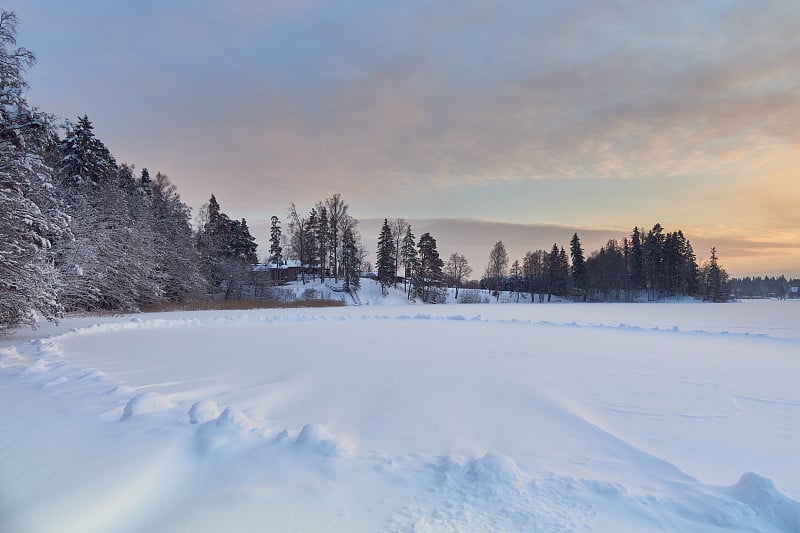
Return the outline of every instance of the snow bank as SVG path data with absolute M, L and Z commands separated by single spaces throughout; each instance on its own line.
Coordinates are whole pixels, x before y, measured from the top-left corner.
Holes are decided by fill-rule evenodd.
M 747 473 L 742 475 L 739 481 L 726 492 L 734 498 L 750 507 L 757 518 L 766 524 L 783 531 L 800 531 L 800 502 L 791 500 L 779 491 L 771 480 L 754 473 Z
M 174 407 L 173 402 L 168 398 L 156 392 L 145 392 L 137 395 L 127 402 L 124 408 L 121 420 L 127 420 L 134 416 L 158 412 L 168 410 Z
M 188 412 L 189 419 L 192 424 L 203 423 L 219 417 L 219 410 L 216 402 L 209 400 L 203 400 L 194 403 Z
M 342 442 L 337 439 L 320 424 L 312 423 L 303 426 L 295 441 L 295 446 L 300 449 L 310 451 L 325 456 L 338 456 L 347 452 L 347 446 Z

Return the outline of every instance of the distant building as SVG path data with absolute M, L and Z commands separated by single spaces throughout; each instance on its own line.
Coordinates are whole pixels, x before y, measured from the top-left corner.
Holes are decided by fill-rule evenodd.
M 287 260 L 278 264 L 274 263 L 264 264 L 257 264 L 253 266 L 252 271 L 256 277 L 266 276 L 270 282 L 281 284 L 287 282 L 298 281 L 302 268 L 299 260 Z

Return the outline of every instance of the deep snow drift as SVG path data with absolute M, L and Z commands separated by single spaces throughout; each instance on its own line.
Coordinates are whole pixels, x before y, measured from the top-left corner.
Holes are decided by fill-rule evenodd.
M 369 306 L 327 309 L 178 313 L 70 320 L 0 342 L 0 532 L 199 531 L 800 531 L 800 463 L 795 456 L 800 433 L 800 303 L 763 301 L 731 304 L 567 304 L 380 306 L 382 299 L 369 297 Z

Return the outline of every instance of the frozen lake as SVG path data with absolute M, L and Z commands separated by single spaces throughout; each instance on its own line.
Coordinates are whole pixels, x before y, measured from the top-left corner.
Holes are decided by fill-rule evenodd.
M 362 306 L 345 308 L 179 313 L 67 320 L 34 332 L 21 332 L 0 344 L 0 521 L 15 531 L 177 531 L 266 530 L 421 531 L 665 531 L 800 531 L 800 464 L 794 455 L 800 434 L 800 302 L 755 301 L 729 304 L 551 304 Z

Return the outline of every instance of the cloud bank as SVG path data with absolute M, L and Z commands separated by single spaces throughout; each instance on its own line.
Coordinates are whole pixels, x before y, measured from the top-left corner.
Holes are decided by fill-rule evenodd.
M 699 227 L 736 226 L 764 230 L 800 226 L 800 150 L 800 2 L 650 2 L 612 1 L 600 3 L 465 0 L 461 2 L 316 1 L 154 2 L 125 3 L 78 0 L 67 4 L 29 0 L 15 8 L 22 19 L 20 42 L 39 54 L 39 65 L 30 75 L 32 102 L 69 118 L 86 112 L 119 159 L 168 172 L 189 202 L 198 206 L 214 191 L 235 212 L 268 216 L 294 201 L 300 205 L 339 191 L 369 216 L 489 217 L 524 223 L 539 222 L 624 227 L 645 213 Z M 509 207 L 502 214 L 485 199 L 507 193 Z M 600 205 L 575 198 L 583 186 Z

